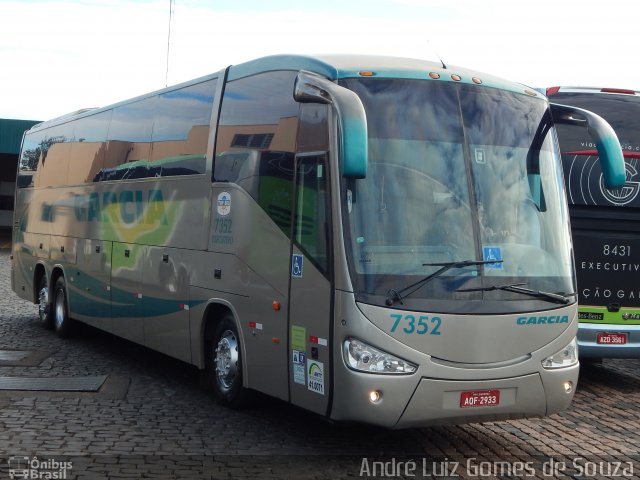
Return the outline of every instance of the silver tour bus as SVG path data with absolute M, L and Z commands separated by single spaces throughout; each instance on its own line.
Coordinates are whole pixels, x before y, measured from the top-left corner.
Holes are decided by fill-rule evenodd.
M 598 147 L 607 185 L 614 189 L 624 183 L 624 166 L 619 144 L 608 123 L 588 111 L 549 104 L 545 96 L 523 86 L 478 73 L 419 60 L 360 56 L 272 56 L 228 68 L 215 74 L 114 105 L 73 114 L 34 126 L 24 137 L 18 173 L 12 255 L 12 287 L 20 296 L 38 304 L 41 322 L 66 337 L 80 321 L 207 370 L 215 394 L 223 404 L 242 404 L 253 389 L 338 421 L 358 421 L 392 428 L 546 415 L 568 407 L 578 379 L 576 286 L 567 204 L 554 123 L 587 123 Z

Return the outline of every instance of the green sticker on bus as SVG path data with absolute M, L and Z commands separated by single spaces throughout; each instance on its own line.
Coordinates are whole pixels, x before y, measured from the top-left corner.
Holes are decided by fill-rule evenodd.
M 291 347 L 293 350 L 306 351 L 306 328 L 295 325 L 291 327 Z

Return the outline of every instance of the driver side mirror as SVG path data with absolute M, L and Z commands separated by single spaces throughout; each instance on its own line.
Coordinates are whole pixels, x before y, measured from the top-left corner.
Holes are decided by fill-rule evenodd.
M 338 85 L 320 76 L 306 72 L 300 72 L 296 78 L 293 95 L 295 100 L 301 103 L 320 103 L 333 105 L 337 113 L 341 135 L 341 152 L 342 156 L 341 169 L 342 176 L 360 179 L 365 178 L 367 173 L 368 139 L 366 114 L 360 98 L 352 91 Z

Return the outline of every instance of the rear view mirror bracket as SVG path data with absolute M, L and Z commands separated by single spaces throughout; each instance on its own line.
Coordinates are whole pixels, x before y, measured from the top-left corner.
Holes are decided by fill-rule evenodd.
M 360 98 L 352 91 L 340 86 L 325 78 L 309 72 L 302 71 L 297 76 L 294 87 L 294 99 L 301 103 L 316 103 L 331 104 L 335 108 L 339 121 L 339 126 L 341 133 L 341 142 L 340 147 L 342 155 L 341 173 L 345 178 L 366 178 L 367 170 L 368 140 L 366 114 Z
M 624 158 L 620 144 L 616 134 L 612 127 L 601 117 L 593 112 L 575 107 L 551 103 L 549 104 L 555 124 L 581 125 L 587 127 L 589 133 L 594 140 L 598 151 L 605 185 L 609 190 L 623 187 L 626 181 L 626 175 Z

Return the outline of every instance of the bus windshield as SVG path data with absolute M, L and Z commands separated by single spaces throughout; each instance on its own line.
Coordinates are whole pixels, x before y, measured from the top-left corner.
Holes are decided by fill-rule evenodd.
M 383 305 L 391 290 L 398 291 L 437 271 L 443 263 L 468 261 L 469 266 L 448 269 L 413 292 L 398 308 L 424 308 L 427 300 L 431 311 L 487 311 L 506 312 L 553 308 L 558 306 L 511 290 L 491 287 L 516 283 L 530 289 L 566 294 L 575 292 L 568 216 L 555 132 L 546 102 L 518 94 L 482 87 L 445 82 L 401 79 L 367 78 L 343 80 L 341 84 L 357 93 L 363 102 L 367 116 L 369 140 L 369 169 L 365 180 L 344 180 L 343 203 L 347 249 L 354 288 L 358 301 Z

